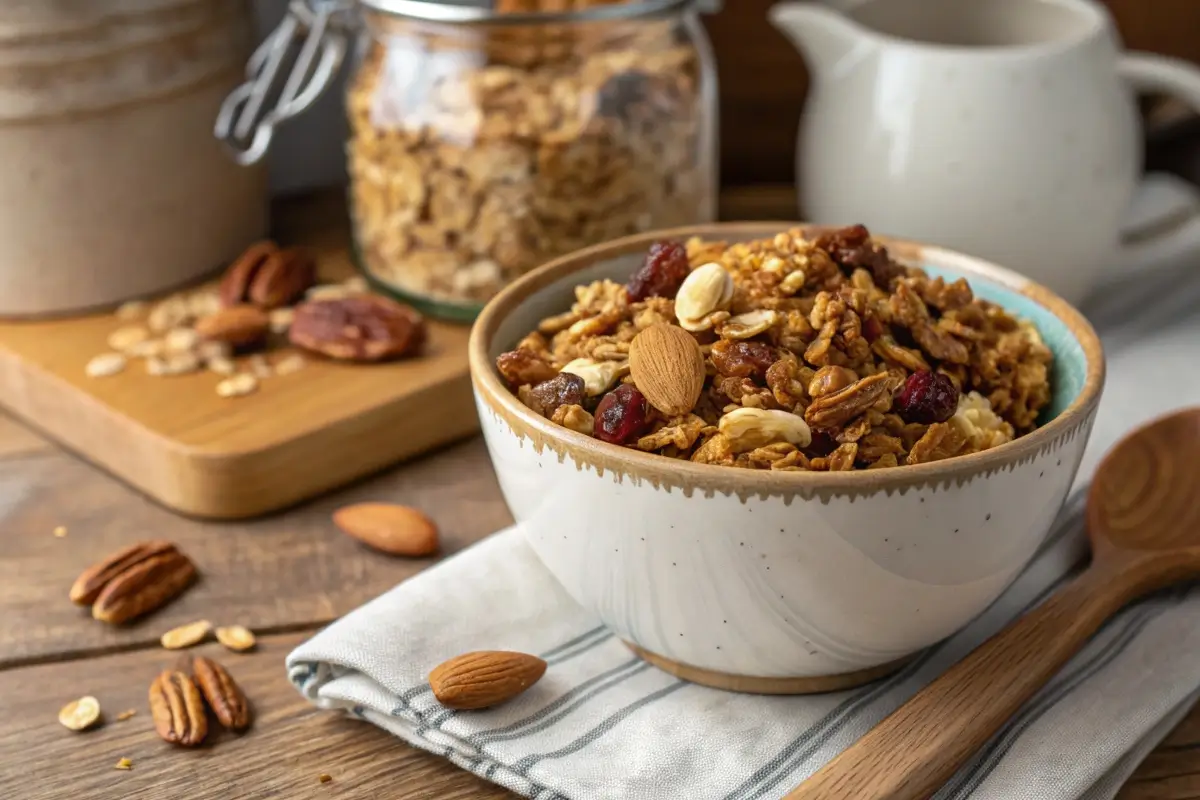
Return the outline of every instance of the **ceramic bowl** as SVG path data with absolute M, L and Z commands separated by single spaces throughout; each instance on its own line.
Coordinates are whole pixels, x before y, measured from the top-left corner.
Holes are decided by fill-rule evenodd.
M 568 309 L 576 284 L 606 277 L 624 283 L 654 239 L 694 236 L 735 241 L 772 236 L 786 224 L 717 224 L 634 236 L 574 253 L 529 273 L 489 302 L 472 329 L 469 357 L 481 426 L 505 497 L 532 548 L 571 596 L 650 662 L 688 680 L 729 689 L 776 693 L 799 693 L 844 688 L 881 677 L 921 650 L 957 631 L 998 597 L 1033 555 L 1065 500 L 1085 448 L 1103 386 L 1104 362 L 1100 340 L 1081 314 L 1048 290 L 994 264 L 944 249 L 880 237 L 898 259 L 951 279 L 966 277 L 976 293 L 1033 322 L 1055 355 L 1052 404 L 1036 431 L 992 450 L 928 464 L 873 471 L 819 473 L 754 471 L 679 461 L 610 445 L 553 424 L 524 407 L 502 382 L 493 363 L 543 318 Z

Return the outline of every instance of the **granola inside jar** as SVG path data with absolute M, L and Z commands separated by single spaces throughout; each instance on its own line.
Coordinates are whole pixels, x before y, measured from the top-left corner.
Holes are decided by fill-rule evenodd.
M 638 232 L 709 221 L 716 217 L 716 78 L 707 41 L 689 1 L 599 2 L 595 0 L 497 0 L 495 8 L 450 16 L 454 21 L 423 19 L 364 4 L 347 100 L 349 197 L 356 259 L 373 284 L 444 318 L 470 319 L 506 283 L 551 259 L 583 247 Z

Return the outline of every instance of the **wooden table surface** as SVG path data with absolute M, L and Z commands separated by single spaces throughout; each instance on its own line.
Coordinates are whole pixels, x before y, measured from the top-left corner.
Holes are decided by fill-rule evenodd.
M 445 554 L 450 555 L 511 522 L 480 439 L 465 442 L 279 515 L 250 522 L 207 523 L 176 516 L 0 412 L 0 800 L 51 800 L 285 798 L 488 800 L 515 796 L 405 744 L 369 724 L 312 708 L 287 681 L 283 665 L 286 654 L 311 633 L 429 565 L 432 560 L 399 560 L 372 552 L 333 529 L 329 514 L 343 504 L 372 498 L 417 505 L 431 512 L 442 528 Z M 147 689 L 154 676 L 178 657 L 157 644 L 164 630 L 199 619 L 249 626 L 260 635 L 257 650 L 239 656 L 210 643 L 198 650 L 216 655 L 242 684 L 256 711 L 255 726 L 240 738 L 219 733 L 195 751 L 171 747 L 154 734 L 147 706 Z M 67 590 L 81 569 L 135 540 L 154 537 L 175 541 L 201 567 L 202 580 L 176 602 L 138 624 L 118 630 L 97 622 L 67 601 Z M 1200 800 L 1200 705 L 1140 767 L 1119 795 L 1122 800 Z M 794 201 L 789 187 L 763 192 L 733 192 L 722 196 L 723 218 L 779 218 Z M 97 697 L 108 716 L 105 725 L 79 735 L 56 722 L 59 708 L 86 693 Z M 1163 146 L 1150 162 L 1200 180 L 1200 134 L 1176 152 Z M 133 761 L 129 772 L 113 769 L 121 757 Z M 137 711 L 127 722 L 114 720 L 126 708 Z M 68 531 L 61 539 L 52 532 L 61 525 Z
M 441 525 L 448 555 L 510 523 L 481 440 L 474 439 L 280 515 L 248 523 L 213 524 L 179 518 L 5 416 L 0 417 L 0 760 L 0 798 L 50 800 L 285 798 L 485 799 L 515 796 L 404 744 L 370 724 L 312 708 L 287 681 L 282 663 L 287 653 L 315 630 L 432 563 L 395 559 L 371 552 L 332 528 L 330 510 L 348 502 L 379 498 L 429 508 Z M 221 659 L 243 686 L 257 713 L 254 727 L 240 738 L 218 733 L 196 751 L 172 747 L 155 736 L 147 709 L 147 687 L 155 675 L 178 658 L 156 641 L 163 631 L 203 617 L 217 624 L 243 623 L 260 634 L 256 651 L 233 655 L 212 642 L 197 649 Z M 119 630 L 96 622 L 66 600 L 67 589 L 82 568 L 135 539 L 154 536 L 173 540 L 200 565 L 203 580 L 183 597 L 141 623 Z M 1150 755 L 1120 795 L 1123 800 L 1180 800 L 1200 797 L 1200 710 L 1198 706 L 1165 743 Z M 106 725 L 84 733 L 73 733 L 58 725 L 59 707 L 86 693 L 97 697 L 108 715 Z M 130 772 L 113 769 L 120 757 L 134 762 Z M 126 708 L 138 712 L 126 722 L 113 719 Z M 61 539 L 52 533 L 60 525 L 68 529 Z

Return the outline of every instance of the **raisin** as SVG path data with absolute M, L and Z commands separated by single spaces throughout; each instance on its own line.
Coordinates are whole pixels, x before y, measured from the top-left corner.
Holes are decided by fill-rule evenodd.
M 585 381 L 580 377 L 570 373 L 560 373 L 554 377 L 541 382 L 531 388 L 528 397 L 529 407 L 549 419 L 561 405 L 582 405 L 585 395 Z
M 498 357 L 496 363 L 497 369 L 500 373 L 512 387 L 533 384 L 538 384 L 554 377 L 557 373 L 553 366 L 529 350 L 519 349 L 514 351 L 503 353 Z
M 593 433 L 595 437 L 603 441 L 616 444 L 625 444 L 637 439 L 650 428 L 650 406 L 647 400 L 637 388 L 631 384 L 623 384 L 604 396 L 600 402 L 595 413 Z
M 959 392 L 950 378 L 943 374 L 923 370 L 914 373 L 908 377 L 900 393 L 897 403 L 897 411 L 904 420 L 909 423 L 930 424 L 944 422 L 952 417 L 956 410 L 959 398 Z
M 661 297 L 674 298 L 679 288 L 690 272 L 690 267 L 686 249 L 683 244 L 673 241 L 662 241 L 651 244 L 643 265 L 631 277 L 626 287 L 630 302 L 640 302 L 649 297 Z
M 903 269 L 892 260 L 883 246 L 871 241 L 868 229 L 862 225 L 853 225 L 821 234 L 814 243 L 817 248 L 825 250 L 838 265 L 849 274 L 856 268 L 863 268 L 870 272 L 878 286 L 887 287 L 893 279 L 903 274 Z
M 727 340 L 723 339 L 713 343 L 711 351 L 712 364 L 720 374 L 727 377 L 754 378 L 760 382 L 765 381 L 768 368 L 777 360 L 777 352 L 771 345 L 762 342 Z

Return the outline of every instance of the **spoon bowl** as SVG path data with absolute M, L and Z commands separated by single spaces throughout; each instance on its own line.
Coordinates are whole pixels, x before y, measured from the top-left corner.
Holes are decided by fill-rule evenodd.
M 1195 475 L 1200 465 L 1200 408 L 1191 408 L 1154 420 L 1126 436 L 1101 460 L 1087 497 L 1087 524 L 1094 555 L 1089 566 L 1076 578 L 1023 618 L 1016 620 L 938 678 L 787 796 L 787 800 L 916 800 L 932 795 L 1122 607 L 1148 593 L 1200 577 L 1200 496 Z

